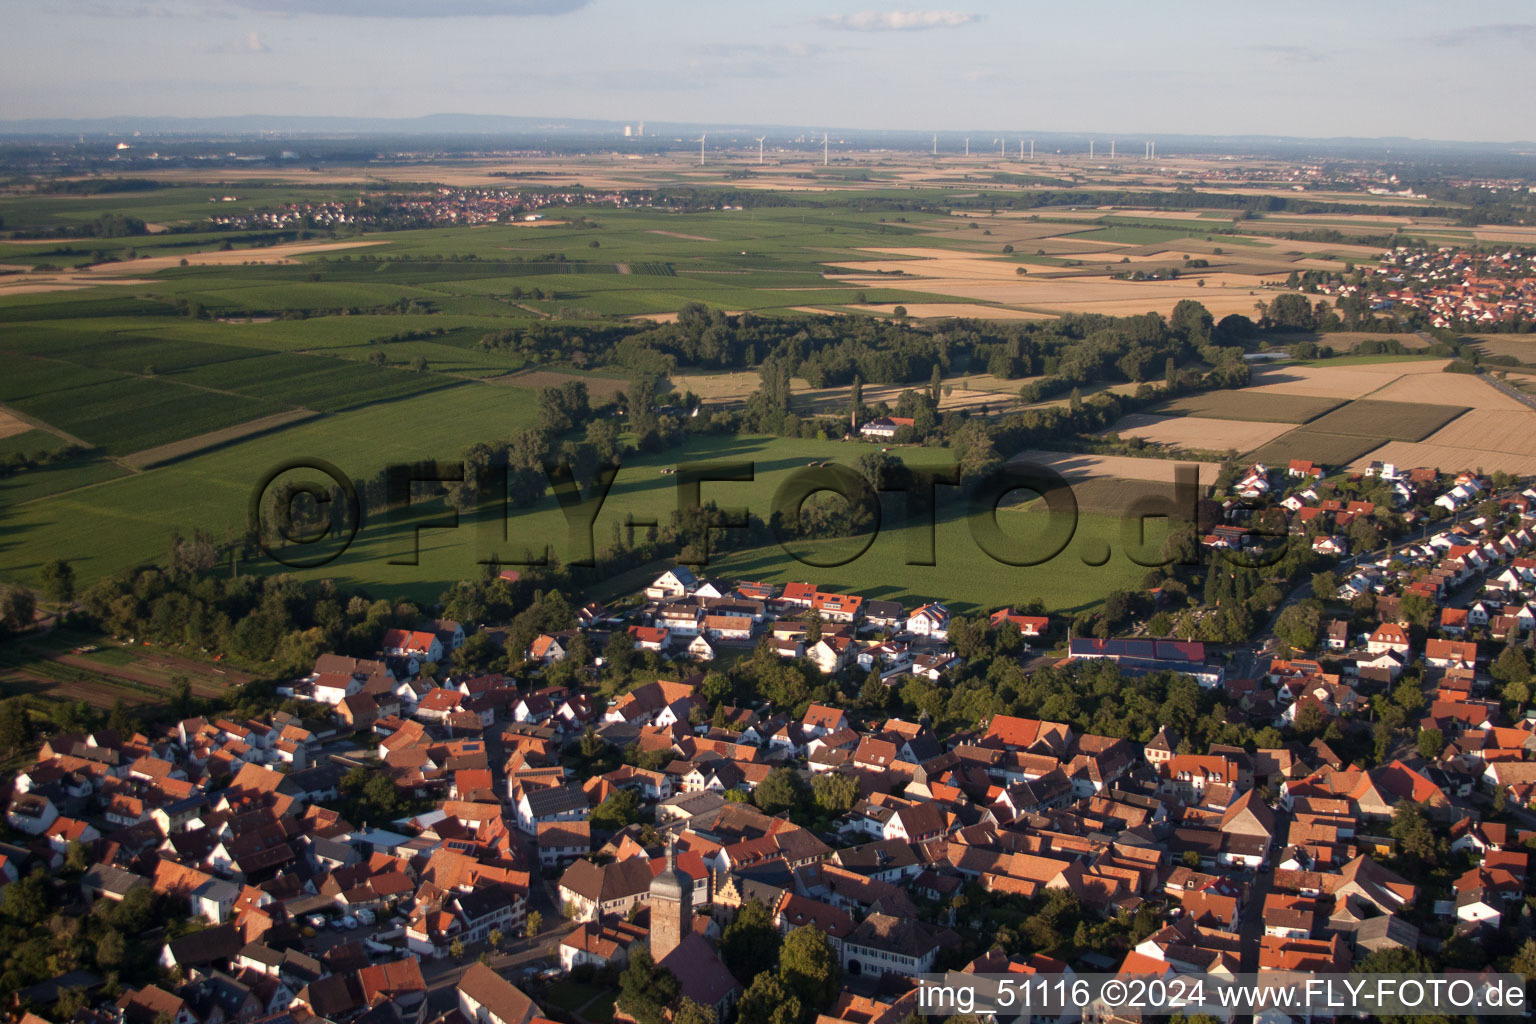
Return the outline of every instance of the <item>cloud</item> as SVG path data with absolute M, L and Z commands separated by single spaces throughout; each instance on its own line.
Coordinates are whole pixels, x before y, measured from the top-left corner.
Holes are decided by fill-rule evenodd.
M 591 0 L 230 0 L 235 4 L 254 11 L 288 15 L 308 14 L 353 17 L 436 18 L 467 16 L 531 16 L 568 14 L 587 6 Z
M 1491 43 L 1505 43 L 1514 42 L 1524 45 L 1536 44 L 1536 23 L 1505 23 L 1499 24 L 1464 27 L 1437 34 L 1419 36 L 1419 40 L 1444 48 L 1455 48 L 1469 46 L 1485 46 Z
M 951 10 L 929 10 L 925 11 L 869 11 L 825 16 L 818 19 L 819 24 L 827 28 L 851 31 L 869 32 L 888 31 L 910 31 L 958 27 L 978 21 L 980 16 L 974 13 Z
M 271 49 L 262 41 L 258 32 L 252 31 L 217 45 L 210 47 L 207 52 L 214 53 L 237 54 L 259 54 L 270 53 Z

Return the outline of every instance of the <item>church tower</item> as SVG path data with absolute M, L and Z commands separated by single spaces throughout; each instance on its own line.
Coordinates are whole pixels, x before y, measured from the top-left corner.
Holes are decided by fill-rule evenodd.
M 649 951 L 654 961 L 658 963 L 674 950 L 692 930 L 693 923 L 692 896 L 693 881 L 676 867 L 675 839 L 669 839 L 666 851 L 666 868 L 652 879 L 649 888 L 650 924 Z

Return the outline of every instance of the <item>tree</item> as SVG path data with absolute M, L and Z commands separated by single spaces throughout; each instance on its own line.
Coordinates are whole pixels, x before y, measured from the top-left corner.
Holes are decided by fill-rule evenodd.
M 671 1024 L 716 1024 L 716 1017 L 712 1008 L 706 1007 L 685 996 L 680 1001 L 677 1008 L 673 1014 Z
M 647 948 L 637 944 L 630 953 L 627 967 L 621 975 L 616 1005 L 641 1024 L 665 1024 L 667 1010 L 680 993 L 676 977 L 669 971 L 656 965 Z
M 56 558 L 46 562 L 39 573 L 46 599 L 57 604 L 65 604 L 73 600 L 75 592 L 75 575 L 72 566 L 65 560 Z
M 413 371 L 420 373 L 425 372 L 429 366 L 424 356 L 418 355 L 411 360 L 410 366 Z
M 590 813 L 589 818 L 591 825 L 597 828 L 615 832 L 639 820 L 640 802 L 638 795 L 631 790 L 621 789 L 612 794 Z
M 1211 342 L 1214 323 L 1213 317 L 1202 304 L 1196 301 L 1185 299 L 1177 303 L 1170 314 L 1169 327 L 1180 335 L 1186 342 L 1195 347 L 1203 347 Z
M 748 900 L 742 904 L 735 919 L 727 926 L 722 935 L 720 949 L 723 961 L 734 976 L 750 981 L 763 971 L 774 969 L 779 956 L 780 936 L 767 909 L 756 900 Z
M 812 1016 L 829 1005 L 838 992 L 841 978 L 838 962 L 821 930 L 810 924 L 792 930 L 785 938 L 780 950 L 780 975 L 802 1002 L 807 1012 Z
M 451 943 L 449 949 L 450 955 L 457 961 L 463 958 L 465 951 L 465 946 L 461 939 L 455 938 Z
M 1312 650 L 1316 646 L 1321 620 L 1321 603 L 1310 599 L 1297 602 L 1282 611 L 1276 621 L 1275 635 L 1289 646 L 1299 650 Z
M 499 950 L 504 941 L 505 935 L 500 929 L 494 928 L 488 933 L 487 940 L 492 949 Z
M 18 632 L 31 627 L 35 614 L 35 601 L 30 591 L 19 588 L 8 588 L 0 598 L 0 621 L 7 630 Z
M 0 704 L 0 749 L 12 754 L 20 752 L 29 746 L 32 738 L 32 731 L 29 717 L 19 698 L 13 698 Z
M 804 1004 L 779 974 L 765 971 L 757 975 L 742 997 L 738 1011 L 738 1021 L 742 1024 L 800 1024 L 805 1016 Z
M 1517 644 L 1511 643 L 1506 645 L 1503 651 L 1490 667 L 1489 672 L 1496 679 L 1502 682 L 1528 683 L 1532 677 L 1532 666 L 1527 652 Z
M 817 808 L 831 815 L 840 815 L 846 813 L 857 801 L 859 793 L 859 785 L 856 777 L 836 772 L 824 772 L 816 775 L 812 783 L 812 791 Z M 879 686 L 882 699 L 887 691 L 885 685 L 877 680 L 875 685 Z
M 1536 981 L 1536 940 L 1528 938 L 1512 959 L 1510 966 L 1511 972 L 1520 974 L 1526 978 L 1527 982 Z
M 118 968 L 123 962 L 127 951 L 125 939 L 122 933 L 115 929 L 109 928 L 101 932 L 95 937 L 94 954 L 97 966 L 108 971 Z
M 64 866 L 66 871 L 78 874 L 82 874 L 89 869 L 91 862 L 90 855 L 83 843 L 76 840 L 69 842 L 67 846 Z
M 807 648 L 813 647 L 821 641 L 823 621 L 819 611 L 813 608 L 806 613 L 803 619 L 805 626 L 805 632 L 804 643 Z
M 1426 815 L 1422 805 L 1408 800 L 1403 800 L 1396 805 L 1389 829 L 1389 836 L 1395 841 L 1398 851 L 1403 857 L 1432 866 L 1440 860 L 1440 841 Z
M 1419 593 L 1405 593 L 1400 600 L 1400 614 L 1412 624 L 1427 629 L 1439 612 L 1438 606 L 1433 600 Z
M 782 766 L 772 770 L 764 780 L 752 791 L 753 802 L 762 810 L 771 814 L 797 806 L 800 800 L 803 784 L 798 773 L 792 768 Z
M 1421 756 L 1430 761 L 1438 760 L 1445 747 L 1445 738 L 1442 730 L 1438 728 L 1425 728 L 1420 730 L 1417 742 L 1417 747 Z
M 525 926 L 525 937 L 529 939 L 536 938 L 540 932 L 542 927 L 542 916 L 541 912 L 534 910 L 527 915 Z

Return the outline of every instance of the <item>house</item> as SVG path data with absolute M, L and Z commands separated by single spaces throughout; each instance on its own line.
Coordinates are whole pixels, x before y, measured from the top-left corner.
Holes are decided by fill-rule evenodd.
M 1410 652 L 1410 641 L 1407 633 L 1403 627 L 1394 622 L 1382 622 L 1370 635 L 1367 642 L 1367 652 L 1372 655 L 1391 653 L 1406 655 Z
M 520 785 L 515 778 L 508 782 L 509 788 L 516 791 L 512 793 L 519 830 L 529 834 L 537 834 L 539 826 L 546 823 L 584 821 L 590 812 L 590 806 L 585 793 L 575 785 L 562 785 L 537 788 Z
M 414 671 L 424 662 L 440 662 L 444 654 L 443 644 L 435 633 L 422 630 L 407 630 L 396 628 L 385 631 L 382 642 L 382 650 L 386 656 L 409 659 Z
M 627 631 L 634 639 L 634 645 L 637 650 L 660 652 L 665 650 L 669 643 L 670 635 L 668 630 L 664 628 L 631 625 Z
M 911 978 L 922 974 L 931 973 L 940 945 L 938 937 L 930 927 L 910 915 L 899 917 L 881 913 L 872 913 L 843 940 L 842 955 L 845 969 L 850 976 L 878 978 L 886 974 L 895 974 Z
M 1348 646 L 1349 641 L 1348 628 L 1348 622 L 1343 620 L 1331 620 L 1326 624 L 1325 633 L 1327 648 L 1331 651 L 1344 651 Z
M 947 629 L 951 615 L 945 606 L 937 602 L 930 602 L 919 607 L 907 618 L 906 630 L 914 634 L 942 640 L 947 638 Z
M 1031 616 L 1014 613 L 1010 607 L 1005 607 L 993 613 L 989 618 L 989 624 L 996 629 L 1009 624 L 1017 629 L 1023 637 L 1030 638 L 1041 636 L 1049 630 L 1049 618 L 1045 616 Z
M 543 1011 L 532 999 L 486 964 L 476 961 L 466 969 L 456 988 L 459 1012 L 465 1020 L 474 1024 L 528 1024 L 536 1018 L 543 1016 Z
M 860 426 L 859 431 L 861 436 L 868 439 L 887 440 L 892 440 L 902 428 L 910 428 L 914 426 L 915 420 L 910 417 L 888 416 L 873 419 Z
M 645 590 L 645 596 L 650 600 L 664 600 L 688 596 L 698 584 L 696 576 L 686 567 L 676 566 L 656 578 Z
M 1431 638 L 1426 642 L 1425 659 L 1428 664 L 1441 668 L 1475 668 L 1478 656 L 1478 647 L 1476 641 L 1460 641 Z

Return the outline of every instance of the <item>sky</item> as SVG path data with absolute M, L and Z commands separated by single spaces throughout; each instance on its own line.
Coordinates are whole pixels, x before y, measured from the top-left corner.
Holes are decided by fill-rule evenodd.
M 325 115 L 406 117 L 452 113 L 838 128 L 1388 137 L 1500 142 L 1536 139 L 1528 56 L 1536 50 L 1536 9 L 1528 2 L 1439 3 L 1420 0 L 1289 0 L 1281 4 L 1008 0 L 940 0 L 951 7 L 891 6 L 863 0 L 128 0 L 0 0 L 8 43 L 0 69 L 0 119 L 132 116 Z

